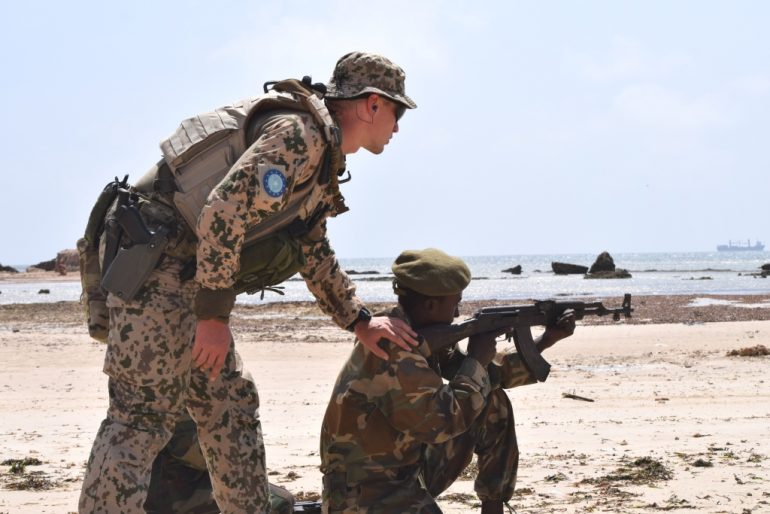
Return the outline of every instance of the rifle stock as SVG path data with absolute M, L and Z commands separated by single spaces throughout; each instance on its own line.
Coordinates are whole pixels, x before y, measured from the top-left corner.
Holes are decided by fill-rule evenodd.
M 483 308 L 476 312 L 472 317 L 460 322 L 447 325 L 434 325 L 417 329 L 418 334 L 426 340 L 432 354 L 445 347 L 453 345 L 464 339 L 478 334 L 493 333 L 497 337 L 502 335 L 509 341 L 513 339 L 522 361 L 527 368 L 538 381 L 545 381 L 550 371 L 550 365 L 541 355 L 532 337 L 531 326 L 552 326 L 564 312 L 570 309 L 574 311 L 577 321 L 587 316 L 600 316 L 611 315 L 616 322 L 622 316 L 629 318 L 633 310 L 631 306 L 631 294 L 625 294 L 621 307 L 615 308 L 606 308 L 601 302 L 559 301 L 550 300 L 538 301 L 528 305 L 517 305 Z

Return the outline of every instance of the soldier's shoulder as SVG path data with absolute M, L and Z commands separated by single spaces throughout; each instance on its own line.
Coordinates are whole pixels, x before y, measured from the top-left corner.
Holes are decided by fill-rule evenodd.
M 284 143 L 296 150 L 300 150 L 304 145 L 303 152 L 312 153 L 320 153 L 325 149 L 326 145 L 322 128 L 310 113 L 298 111 L 286 111 L 276 113 L 270 117 L 269 124 L 269 131 L 281 132 L 281 138 Z
M 270 116 L 272 122 L 281 126 L 287 126 L 291 127 L 295 130 L 300 130 L 307 133 L 322 134 L 322 128 L 312 114 L 308 112 L 293 110 L 274 111 Z

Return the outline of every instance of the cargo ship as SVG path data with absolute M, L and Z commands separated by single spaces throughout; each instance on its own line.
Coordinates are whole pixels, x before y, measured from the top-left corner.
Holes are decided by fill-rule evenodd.
M 718 251 L 763 251 L 765 247 L 760 241 L 756 241 L 754 245 L 752 245 L 750 239 L 746 243 L 739 241 L 734 242 L 730 240 L 727 245 L 718 245 L 717 248 Z

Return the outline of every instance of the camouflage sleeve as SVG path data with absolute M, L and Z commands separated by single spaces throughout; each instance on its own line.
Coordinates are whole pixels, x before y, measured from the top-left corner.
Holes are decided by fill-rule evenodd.
M 500 364 L 490 364 L 498 369 L 495 373 L 489 373 L 499 376 L 500 387 L 505 388 L 511 388 L 531 384 L 537 382 L 533 375 L 527 370 L 518 353 L 515 352 L 511 353 L 506 352 L 498 355 L 502 355 L 501 361 L 497 359 Z
M 198 240 L 196 281 L 205 288 L 217 290 L 230 288 L 234 283 L 233 276 L 239 269 L 239 259 L 246 228 L 256 224 L 266 217 L 284 208 L 292 192 L 294 185 L 310 176 L 321 160 L 325 146 L 321 133 L 309 114 L 288 114 L 273 117 L 265 124 L 256 140 L 232 167 L 225 177 L 211 192 L 198 220 L 197 230 Z
M 537 382 L 527 369 L 516 352 L 498 352 L 498 358 L 487 366 L 492 388 L 512 388 Z M 456 345 L 436 354 L 439 361 L 442 376 L 450 381 L 458 371 L 467 355 L 463 350 Z
M 446 385 L 419 352 L 405 351 L 391 344 L 390 357 L 385 366 L 384 373 L 374 379 L 381 378 L 383 393 L 373 400 L 392 426 L 409 438 L 428 443 L 440 443 L 468 430 L 483 408 L 490 390 L 489 377 L 484 367 L 472 358 L 466 358 L 450 382 Z
M 442 377 L 450 381 L 456 374 L 462 365 L 467 355 L 457 344 L 447 347 L 434 354 L 439 363 Z
M 303 245 L 303 251 L 307 264 L 301 269 L 300 273 L 323 312 L 330 316 L 338 326 L 344 329 L 354 321 L 364 304 L 355 294 L 356 288 L 354 283 L 341 268 L 333 250 L 326 235 L 326 222 L 324 221 L 310 239 L 316 242 Z

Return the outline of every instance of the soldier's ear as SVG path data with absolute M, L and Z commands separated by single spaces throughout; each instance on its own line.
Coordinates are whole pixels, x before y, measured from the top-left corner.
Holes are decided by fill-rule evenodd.
M 380 101 L 380 97 L 377 93 L 372 93 L 366 98 L 366 102 L 369 109 L 373 112 L 377 112 L 379 105 Z

